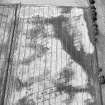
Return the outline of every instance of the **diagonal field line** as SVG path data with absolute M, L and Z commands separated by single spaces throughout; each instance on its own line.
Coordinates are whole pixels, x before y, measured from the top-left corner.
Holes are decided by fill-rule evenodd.
M 14 24 L 13 31 L 11 40 L 10 47 L 9 56 L 7 60 L 8 64 L 7 62 L 7 69 L 5 73 L 4 83 L 3 86 L 3 90 L 1 100 L 1 105 L 4 105 L 5 97 L 6 88 L 8 76 L 9 68 L 10 65 L 9 65 L 11 61 L 11 54 L 12 50 L 10 49 L 12 49 L 14 36 L 15 30 L 16 25 L 17 15 L 18 4 L 16 4 L 15 7 L 15 12 L 14 17 L 15 15 Z

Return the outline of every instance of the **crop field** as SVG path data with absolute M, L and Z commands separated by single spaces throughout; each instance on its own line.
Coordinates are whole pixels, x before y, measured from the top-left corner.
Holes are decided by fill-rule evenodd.
M 0 7 L 0 17 L 1 21 L 0 26 L 0 83 L 1 81 L 0 90 L 0 102 L 5 105 L 65 105 L 101 105 L 101 100 L 100 89 L 99 85 L 96 71 L 97 67 L 96 54 L 94 40 L 94 30 L 92 27 L 92 22 L 90 10 L 89 8 L 72 7 L 42 6 L 27 6 L 24 5 L 18 8 L 14 6 L 7 8 Z

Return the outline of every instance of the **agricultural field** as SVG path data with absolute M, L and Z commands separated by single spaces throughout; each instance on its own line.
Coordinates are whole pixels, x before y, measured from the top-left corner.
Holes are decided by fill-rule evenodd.
M 96 68 L 95 47 L 93 39 L 94 39 L 94 34 L 93 36 L 94 31 L 92 27 L 92 21 L 91 17 L 90 10 L 76 7 L 61 7 L 51 6 L 39 7 L 41 6 L 33 7 L 26 7 L 22 6 L 24 7 L 19 8 L 17 12 L 17 16 L 16 18 L 9 18 L 9 24 L 5 25 L 7 28 L 7 26 L 12 30 L 3 31 L 7 36 L 4 42 L 0 43 L 3 45 L 7 45 L 7 47 L 2 47 L 9 51 L 2 50 L 1 57 L 2 57 L 1 62 L 1 69 L 2 67 L 2 59 L 6 60 L 6 58 L 11 60 L 6 61 L 7 66 L 5 69 L 3 68 L 4 75 L 1 80 L 3 80 L 7 74 L 4 72 L 8 72 L 7 81 L 6 85 L 0 85 L 5 87 L 5 95 L 3 95 L 4 99 L 4 105 L 37 105 L 35 104 L 42 105 L 42 104 L 49 105 L 53 105 L 57 104 L 61 105 L 100 105 L 101 100 L 100 99 L 99 86 L 96 73 Z M 7 57 L 3 56 L 6 52 L 8 52 Z M 12 36 L 8 40 L 8 35 Z M 16 23 L 14 24 L 14 19 L 15 19 Z M 16 26 L 14 29 L 12 25 Z M 9 15 L 12 17 L 15 15 Z M 4 84 L 6 83 L 1 82 Z
M 11 38 L 12 34 L 11 36 L 12 32 L 11 34 L 12 30 L 12 23 L 10 22 L 12 18 L 13 20 L 14 15 L 13 17 L 14 12 L 13 14 L 14 11 L 13 8 L 4 8 L 0 6 L 0 98 L 1 100 L 3 90 L 3 86 L 5 79 L 4 79 L 6 76 L 6 72 L 8 64 L 8 58 L 10 50 L 10 46 Z

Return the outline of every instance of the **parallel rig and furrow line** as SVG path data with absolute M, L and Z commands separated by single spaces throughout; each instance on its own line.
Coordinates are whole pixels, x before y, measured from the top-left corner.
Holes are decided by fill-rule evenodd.
M 84 9 L 79 7 L 68 7 L 46 6 L 31 6 L 19 6 L 18 11 L 17 9 L 17 14 L 13 15 L 9 15 L 10 17 L 7 24 L 4 26 L 8 27 L 6 32 L 4 30 L 3 25 L 6 21 L 1 21 L 0 26 L 2 31 L 6 34 L 0 33 L 1 36 L 0 39 L 6 35 L 6 39 L 0 45 L 3 50 L 0 50 L 0 52 L 2 59 L 0 59 L 0 68 L 4 67 L 2 67 L 2 61 L 6 59 L 5 54 L 8 48 L 8 53 L 7 62 L 8 68 L 3 69 L 4 70 L 8 70 L 8 74 L 6 86 L 5 95 L 3 104 L 6 105 L 53 105 L 57 104 L 58 105 L 100 105 L 100 96 L 97 89 L 99 88 L 96 72 L 95 46 L 93 41 L 94 35 L 94 30 L 92 27 L 91 13 L 89 8 Z M 0 15 L 3 19 L 7 18 L 9 13 L 3 12 L 0 11 Z M 2 74 L 2 70 L 0 69 L 0 79 L 5 80 Z M 10 36 L 8 40 L 8 35 Z M 10 18 L 15 17 L 16 18 Z M 3 89 L 3 84 L 2 87 Z

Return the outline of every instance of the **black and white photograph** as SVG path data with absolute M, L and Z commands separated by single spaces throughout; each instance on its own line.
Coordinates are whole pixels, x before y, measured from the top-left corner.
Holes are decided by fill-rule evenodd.
M 0 105 L 105 105 L 105 12 L 105 0 L 0 0 Z

